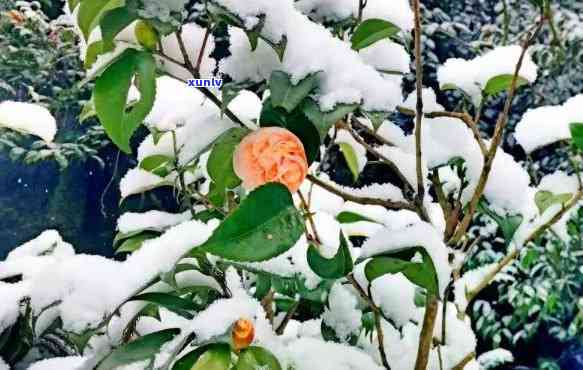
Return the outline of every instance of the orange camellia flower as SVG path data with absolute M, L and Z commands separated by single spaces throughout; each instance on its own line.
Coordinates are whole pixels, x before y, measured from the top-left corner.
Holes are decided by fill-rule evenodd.
M 232 331 L 232 339 L 234 348 L 238 351 L 242 349 L 247 348 L 252 342 L 254 338 L 255 332 L 253 324 L 250 320 L 241 318 L 234 325 Z
M 307 175 L 308 167 L 307 159 L 303 145 L 296 135 L 286 129 L 278 127 L 266 127 L 258 130 L 246 136 L 238 146 L 234 154 L 234 172 L 243 180 L 243 185 L 248 191 L 269 182 L 278 182 L 284 184 L 292 192 L 296 192 Z

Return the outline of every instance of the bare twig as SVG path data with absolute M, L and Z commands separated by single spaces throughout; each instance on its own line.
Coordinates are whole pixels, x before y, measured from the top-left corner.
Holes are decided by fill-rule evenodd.
M 294 304 L 290 307 L 281 323 L 275 331 L 277 335 L 282 335 L 284 332 L 287 325 L 290 321 L 297 310 L 298 306 L 299 307 L 300 302 L 299 300 L 294 302 Z
M 515 248 L 510 252 L 498 263 L 494 269 L 483 278 L 477 286 L 466 294 L 467 301 L 470 302 L 487 286 L 491 283 L 499 272 L 517 258 L 520 252 L 520 249 Z M 530 242 L 538 238 L 553 225 L 557 222 L 571 209 L 583 198 L 583 190 L 579 190 L 573 198 L 558 212 L 548 221 L 532 232 L 526 239 L 523 244 L 525 246 Z
M 471 352 L 471 353 L 465 356 L 460 363 L 454 366 L 451 370 L 463 370 L 469 362 L 471 362 L 475 357 L 475 352 Z
M 414 370 L 426 370 L 428 364 L 431 347 L 433 340 L 433 333 L 438 310 L 438 300 L 436 296 L 428 294 L 427 298 L 423 323 L 420 335 L 419 344 Z
M 384 337 L 381 320 L 382 314 L 380 308 L 376 305 L 372 299 L 360 285 L 356 280 L 352 274 L 348 274 L 347 279 L 357 291 L 361 297 L 365 300 L 372 309 L 375 323 L 375 327 L 377 332 L 378 346 L 379 351 L 383 365 L 387 370 L 390 370 L 390 364 L 389 366 L 384 346 Z
M 416 158 L 417 190 L 417 195 L 416 199 L 419 207 L 423 207 L 423 201 L 425 193 L 424 182 L 424 178 L 422 168 L 422 149 L 421 142 L 423 110 L 422 90 L 423 86 L 422 77 L 423 79 L 423 68 L 421 52 L 421 21 L 420 0 L 413 0 L 413 6 L 415 18 L 414 44 L 416 71 L 416 93 L 417 97 L 416 106 L 415 140 Z
M 353 195 L 342 190 L 314 176 L 315 175 L 308 174 L 307 179 L 313 183 L 334 194 L 337 195 L 347 201 L 351 201 L 355 203 L 367 205 L 377 205 L 382 206 L 388 209 L 395 210 L 405 209 L 413 211 L 416 211 L 416 207 L 406 202 L 395 201 L 385 200 L 377 198 L 367 197 L 361 197 Z
M 297 192 L 301 202 L 306 214 L 306 216 L 310 224 L 313 234 L 313 239 L 319 244 L 321 244 L 321 240 L 319 237 L 316 226 L 313 216 L 313 214 L 311 213 L 309 204 L 301 191 L 297 190 L 299 191 Z M 307 232 L 307 227 L 306 229 L 306 234 Z
M 544 19 L 542 16 L 533 31 L 529 31 L 522 46 L 522 50 L 516 66 L 503 110 L 498 118 L 491 144 L 475 191 L 469 204 L 467 211 L 450 242 L 452 244 L 456 244 L 462 237 L 465 233 L 477 208 L 480 199 L 484 191 L 498 149 L 502 142 L 504 131 L 509 119 L 510 110 L 515 96 L 519 74 L 525 56 L 528 48 L 544 24 Z
M 366 134 L 371 136 L 382 144 L 389 146 L 395 146 L 394 144 L 382 136 L 377 133 L 361 122 L 356 117 L 352 116 L 351 123 L 353 126 L 365 132 Z

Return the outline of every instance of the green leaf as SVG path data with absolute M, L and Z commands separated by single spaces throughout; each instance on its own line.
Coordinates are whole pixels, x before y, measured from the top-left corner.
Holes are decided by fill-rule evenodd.
M 145 158 L 141 160 L 139 166 L 140 168 L 157 175 L 163 177 L 167 176 L 172 170 L 174 163 L 174 158 L 166 155 L 153 155 Z
M 163 344 L 171 340 L 180 333 L 180 329 L 166 329 L 161 331 L 160 331 L 143 336 L 131 342 L 125 344 L 111 352 L 96 368 L 96 370 L 112 370 L 124 365 L 127 365 L 135 362 L 147 360 L 153 358 L 160 350 Z
M 159 236 L 159 234 L 152 232 L 140 232 L 138 235 L 131 237 L 126 238 L 116 251 L 115 254 L 126 253 L 131 253 L 141 248 L 142 244 L 146 241 L 154 238 Z
M 498 215 L 494 212 L 489 209 L 483 202 L 479 202 L 479 209 L 490 217 L 498 224 L 501 229 L 507 246 L 509 245 L 513 238 L 518 228 L 523 220 L 523 215 L 511 215 L 506 217 L 502 217 Z
M 440 88 L 442 91 L 453 90 L 462 90 L 459 87 L 452 83 L 446 83 L 442 85 L 441 84 Z
M 242 350 L 239 355 L 239 359 L 232 370 L 255 370 L 259 369 L 266 370 L 282 370 L 281 366 L 277 358 L 269 351 L 261 347 L 251 346 Z
M 228 345 L 223 343 L 212 343 L 199 347 L 183 356 L 175 362 L 171 370 L 192 370 L 194 365 L 205 352 L 212 348 L 216 348 L 227 347 L 228 350 Z
M 555 194 L 549 191 L 542 190 L 535 193 L 535 204 L 536 204 L 540 214 L 542 214 L 550 207 L 556 204 L 564 204 L 572 198 L 572 193 L 564 193 L 555 195 Z
M 271 98 L 267 98 L 263 105 L 260 118 L 260 127 L 280 126 L 287 129 L 296 135 L 303 144 L 309 165 L 318 158 L 320 149 L 320 137 L 317 129 L 298 108 L 291 113 L 287 113 L 284 109 L 274 107 L 271 102 Z
M 346 211 L 342 211 L 342 212 L 338 214 L 336 218 L 339 223 L 344 224 L 353 223 L 363 221 L 379 223 L 376 221 L 353 212 Z
M 81 0 L 81 2 L 77 17 L 79 26 L 86 40 L 87 40 L 93 28 L 97 26 L 102 15 L 107 11 L 121 6 L 124 4 L 124 0 Z
M 271 75 L 269 86 L 271 93 L 270 97 L 273 106 L 277 108 L 280 107 L 286 110 L 288 113 L 294 110 L 318 85 L 318 73 L 314 73 L 310 74 L 296 84 L 293 85 L 288 74 L 281 71 L 274 71 Z
M 67 3 L 70 10 L 73 11 L 76 7 L 79 4 L 80 0 L 67 0 Z
M 323 112 L 320 109 L 319 105 L 312 99 L 306 99 L 302 105 L 302 110 L 305 115 L 312 123 L 318 131 L 320 136 L 320 141 L 323 142 L 332 126 L 341 119 L 355 110 L 359 106 L 356 104 L 337 104 L 331 111 Z
M 224 193 L 229 189 L 233 189 L 241 183 L 241 179 L 235 174 L 233 166 L 233 155 L 238 145 L 245 136 L 249 134 L 249 130 L 245 128 L 240 128 L 236 127 L 228 130 L 218 137 L 213 146 L 207 164 L 207 169 L 209 174 L 215 185 L 215 191 L 221 192 L 224 199 Z
M 509 74 L 503 74 L 490 78 L 487 83 L 483 90 L 485 95 L 494 95 L 500 93 L 509 89 L 511 85 L 513 79 L 513 75 Z M 518 75 L 516 84 L 516 88 L 525 85 L 529 83 L 529 81 L 522 77 Z
M 127 153 L 131 153 L 130 139 L 134 132 L 149 113 L 154 103 L 156 86 L 155 80 L 156 64 L 154 58 L 150 53 L 138 51 L 133 49 L 127 49 L 120 58 L 107 68 L 96 80 L 93 97 L 97 114 L 107 134 L 120 149 Z M 135 75 L 141 99 L 133 105 L 130 110 L 126 113 L 126 103 L 131 81 Z
M 87 49 L 84 62 L 84 68 L 86 69 L 90 69 L 97 59 L 98 56 L 103 53 L 103 42 L 101 41 L 97 41 L 92 43 L 87 47 Z
M 123 6 L 112 10 L 105 13 L 101 19 L 100 23 L 100 27 L 102 35 L 103 48 L 103 52 L 108 52 L 114 49 L 114 38 L 124 29 L 137 19 L 137 14 L 130 12 L 127 6 Z
M 229 346 L 224 344 L 219 344 L 212 346 L 203 354 L 199 358 L 191 369 L 192 370 L 228 370 L 231 366 L 231 352 Z
M 310 245 L 307 252 L 307 260 L 310 267 L 318 276 L 327 279 L 338 279 L 344 277 L 352 271 L 353 267 L 353 260 L 345 238 L 341 232 L 340 235 L 340 245 L 335 256 L 329 259 L 322 256 L 314 245 Z
M 353 176 L 353 180 L 356 182 L 360 174 L 358 162 L 356 154 L 353 148 L 350 144 L 342 142 L 338 144 L 340 149 Z
M 570 127 L 571 136 L 573 140 L 573 142 L 579 150 L 583 150 L 583 123 L 572 123 L 571 122 Z
M 130 301 L 143 301 L 156 304 L 189 319 L 191 319 L 195 316 L 187 311 L 194 311 L 198 309 L 198 306 L 192 302 L 180 297 L 171 294 L 151 292 L 152 293 L 145 293 L 137 295 L 130 299 Z
M 255 26 L 250 30 L 244 29 L 246 30 L 244 30 L 248 38 L 251 48 L 252 51 L 255 51 L 258 45 L 258 41 L 261 35 L 261 32 L 265 24 L 265 15 L 259 15 L 259 20 Z
M 387 274 L 403 273 L 407 279 L 414 284 L 426 289 L 429 294 L 435 295 L 439 295 L 438 280 L 434 264 L 426 250 L 420 247 L 415 247 L 392 253 L 388 253 L 370 260 L 365 267 L 365 274 L 368 280 L 372 282 L 375 279 Z M 420 253 L 422 257 L 422 262 L 411 262 L 410 260 L 415 253 Z
M 234 261 L 260 261 L 273 258 L 285 252 L 295 244 L 304 231 L 304 225 L 302 217 L 294 205 L 291 194 L 284 185 L 277 183 L 268 183 L 254 190 L 242 201 L 241 205 L 224 220 L 215 230 L 210 238 L 201 246 L 193 251 L 204 251 Z
M 526 252 L 521 259 L 521 265 L 524 269 L 528 269 L 537 261 L 539 257 L 539 253 L 536 249 L 532 248 L 528 248 Z
M 390 22 L 380 19 L 367 19 L 358 26 L 351 38 L 352 49 L 357 50 L 357 51 L 367 47 L 380 40 L 392 37 L 398 34 L 400 30 L 397 26 Z
M 365 116 L 370 120 L 375 130 L 377 130 L 387 118 L 389 115 L 389 113 L 380 111 L 375 111 L 377 112 L 364 112 Z

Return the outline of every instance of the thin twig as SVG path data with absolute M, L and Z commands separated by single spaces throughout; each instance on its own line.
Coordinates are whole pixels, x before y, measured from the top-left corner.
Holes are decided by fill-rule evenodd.
M 313 240 L 319 244 L 321 244 L 321 240 L 319 237 L 317 230 L 315 221 L 314 221 L 312 212 L 310 211 L 310 207 L 304 196 L 302 192 L 298 190 L 298 192 L 297 192 L 301 202 L 306 214 L 306 216 L 310 224 L 313 234 Z M 307 229 L 306 227 L 306 231 L 307 233 Z
M 291 320 L 297 309 L 299 306 L 300 302 L 299 300 L 294 302 L 294 303 L 287 312 L 283 320 L 275 331 L 277 335 L 282 335 L 284 332 L 287 325 Z
M 516 66 L 503 110 L 498 118 L 491 144 L 475 191 L 469 203 L 467 211 L 450 242 L 450 244 L 457 244 L 468 228 L 486 186 L 496 154 L 502 142 L 504 131 L 509 119 L 510 110 L 515 96 L 519 74 L 528 48 L 537 35 L 544 23 L 544 17 L 542 17 L 532 32 L 528 32 L 525 40 L 522 46 L 522 50 Z
M 430 352 L 433 340 L 433 333 L 438 310 L 438 300 L 435 295 L 427 294 L 425 312 L 419 340 L 419 345 L 415 365 L 415 370 L 426 370 L 428 364 Z
M 463 370 L 469 362 L 471 362 L 475 357 L 475 352 L 471 352 L 462 359 L 459 364 L 455 365 L 451 370 Z
M 394 148 L 395 144 L 391 142 L 371 129 L 367 126 L 361 122 L 354 116 L 352 116 L 351 123 L 354 126 L 359 129 L 363 131 L 368 135 L 372 136 L 375 140 L 379 141 L 380 143 Z
M 307 179 L 313 183 L 334 194 L 337 195 L 347 201 L 351 201 L 355 203 L 366 205 L 379 205 L 391 210 L 398 210 L 405 209 L 413 211 L 416 211 L 416 207 L 406 202 L 395 201 L 385 200 L 377 198 L 356 196 L 339 189 L 333 185 L 329 184 L 313 175 L 307 174 Z
M 382 313 L 379 307 L 375 304 L 373 300 L 360 285 L 356 280 L 352 274 L 347 275 L 347 280 L 349 281 L 359 294 L 368 304 L 372 308 L 375 323 L 375 327 L 377 332 L 378 346 L 379 351 L 383 365 L 387 370 L 390 370 L 390 364 L 389 366 L 384 346 L 384 337 L 381 320 Z
M 491 283 L 499 272 L 517 258 L 521 249 L 515 248 L 510 252 L 498 263 L 494 269 L 483 278 L 477 286 L 466 294 L 467 301 L 470 302 L 487 286 Z M 558 212 L 548 221 L 539 227 L 526 238 L 523 244 L 525 247 L 530 242 L 535 240 L 538 238 L 553 225 L 557 222 L 571 209 L 583 198 L 583 190 L 579 190 L 577 194 Z
M 423 76 L 423 68 L 421 52 L 421 21 L 420 0 L 413 0 L 413 6 L 415 18 L 414 45 L 416 72 L 416 98 L 417 96 L 416 107 L 415 139 L 416 159 L 417 189 L 417 195 L 416 199 L 419 207 L 422 207 L 425 193 L 422 158 L 422 148 L 421 144 L 422 130 L 423 106 L 423 101 L 422 94 L 423 84 L 422 80 Z

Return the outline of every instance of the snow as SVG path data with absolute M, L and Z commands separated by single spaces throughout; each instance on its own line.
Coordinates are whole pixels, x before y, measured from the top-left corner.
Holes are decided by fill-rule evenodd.
M 295 370 L 310 370 L 314 369 L 325 370 L 359 370 L 363 369 L 370 370 L 382 370 L 383 368 L 375 363 L 366 353 L 354 347 L 331 342 L 326 342 L 311 338 L 304 337 L 289 343 L 287 348 L 292 365 Z
M 172 183 L 167 181 L 162 177 L 140 168 L 135 168 L 129 170 L 120 181 L 120 191 L 122 199 L 132 195 L 141 193 L 161 186 L 172 185 Z
M 28 370 L 72 370 L 79 369 L 83 364 L 86 358 L 80 357 L 57 357 L 36 362 L 29 367 L 28 366 Z
M 4 361 L 0 356 L 0 370 L 10 370 L 10 368 Z
M 49 255 L 37 257 L 47 260 L 47 264 L 38 270 L 28 263 L 23 264 L 23 282 L 6 285 L 12 290 L 16 290 L 18 294 L 10 294 L 11 298 L 23 294 L 30 297 L 33 311 L 37 313 L 46 307 L 58 301 L 58 313 L 66 330 L 73 330 L 78 332 L 95 325 L 133 294 L 142 289 L 151 280 L 162 272 L 169 271 L 184 254 L 205 241 L 211 234 L 214 224 L 207 225 L 197 221 L 189 221 L 173 227 L 157 238 L 146 241 L 139 250 L 135 252 L 123 262 L 113 261 L 99 256 L 79 255 L 57 257 Z M 24 256 L 0 263 L 0 272 L 7 264 L 20 261 Z M 6 317 L 3 309 L 0 317 Z M 27 290 L 19 293 L 18 288 Z M 28 262 L 35 260 L 22 260 Z
M 485 369 L 493 369 L 500 365 L 506 363 L 510 363 L 514 361 L 514 357 L 510 351 L 500 348 L 499 348 L 486 352 L 480 355 L 477 359 L 478 363 Z
M 369 0 L 366 5 L 363 11 L 363 20 L 375 18 L 387 20 L 403 30 L 407 32 L 412 30 L 413 26 L 413 13 L 407 1 L 403 0 L 393 1 L 389 2 L 381 0 Z M 349 17 L 356 17 L 358 13 L 358 2 L 350 0 L 300 0 L 294 5 L 304 13 L 319 20 L 326 20 L 337 21 L 345 19 Z
M 555 142 L 571 138 L 569 123 L 583 122 L 583 114 L 580 109 L 583 103 L 583 93 L 568 99 L 564 104 L 555 106 L 544 106 L 528 110 L 516 126 L 514 135 L 517 141 L 528 154 L 536 149 Z
M 436 270 L 439 286 L 440 295 L 442 295 L 449 281 L 451 270 L 448 260 L 447 248 L 442 240 L 442 236 L 432 225 L 425 222 L 419 222 L 410 226 L 395 229 L 388 227 L 380 231 L 364 242 L 362 249 L 361 258 L 365 258 L 405 248 L 420 246 L 425 248 L 432 260 Z
M 411 320 L 418 321 L 422 318 L 423 310 L 415 306 L 414 301 L 416 286 L 407 279 L 401 272 L 397 274 L 387 274 L 374 280 L 371 285 L 371 291 L 374 302 L 381 308 L 386 317 L 390 318 L 398 327 L 402 327 Z
M 405 73 L 405 74 L 410 72 L 410 56 L 403 46 L 394 42 L 385 39 L 377 42 L 370 46 L 359 51 L 359 53 L 365 62 L 371 65 L 378 70 Z
M 460 312 L 465 312 L 468 305 L 467 295 L 465 294 L 477 288 L 479 284 L 483 281 L 485 277 L 495 270 L 497 263 L 491 263 L 493 264 L 488 264 L 469 271 L 465 272 L 462 277 L 457 280 L 454 284 L 454 288 L 455 302 Z
M 193 66 L 196 66 L 199 54 L 202 47 L 205 33 L 205 29 L 194 23 L 189 23 L 182 26 L 182 38 L 186 47 L 188 58 Z M 202 78 L 212 77 L 216 62 L 209 56 L 215 47 L 214 36 L 210 33 L 203 54 L 199 72 Z M 172 33 L 162 39 L 162 49 L 167 56 L 183 64 L 185 60 L 181 52 L 176 34 Z M 177 78 L 184 80 L 194 77 L 187 69 L 163 58 L 159 56 L 158 61 L 164 71 L 169 74 Z
M 352 50 L 348 44 L 332 36 L 329 31 L 319 24 L 313 23 L 294 8 L 293 0 L 285 0 L 274 2 L 270 0 L 256 0 L 252 2 L 240 0 L 221 0 L 217 2 L 239 16 L 247 24 L 256 24 L 259 14 L 265 14 L 265 24 L 261 34 L 276 44 L 280 42 L 285 34 L 287 41 L 283 62 L 279 61 L 274 51 L 264 42 L 260 40 L 257 49 L 254 53 L 243 30 L 230 28 L 230 56 L 220 62 L 219 68 L 221 72 L 230 76 L 236 81 L 244 81 L 248 80 L 257 82 L 269 79 L 272 71 L 278 69 L 289 73 L 292 77 L 292 81 L 296 82 L 311 73 L 320 72 L 318 99 L 322 110 L 329 110 L 339 103 L 354 103 L 363 101 L 363 109 L 374 111 L 380 110 L 385 111 L 392 110 L 401 101 L 400 76 L 383 76 L 371 66 L 365 63 L 358 53 Z M 330 57 L 321 58 L 322 52 Z
M 52 142 L 57 132 L 56 120 L 47 109 L 39 105 L 35 104 L 10 101 L 5 101 L 0 103 L 0 127 L 2 127 L 17 131 L 21 133 L 33 135 L 39 137 L 48 143 Z
M 402 192 L 398 187 L 389 183 L 381 184 L 376 183 L 365 186 L 361 188 L 353 188 L 336 184 L 332 182 L 326 174 L 320 174 L 318 178 L 328 184 L 343 192 L 345 192 L 358 197 L 375 197 L 379 199 L 386 200 L 400 201 L 404 199 Z M 314 188 L 318 188 L 318 185 L 314 184 Z
M 348 341 L 352 335 L 357 335 L 361 326 L 362 312 L 356 308 L 357 304 L 357 297 L 355 296 L 338 281 L 331 288 L 328 298 L 328 304 L 322 317 L 324 323 L 328 326 L 334 329 L 337 337 L 342 341 Z
M 118 219 L 117 228 L 121 233 L 128 233 L 141 230 L 149 230 L 162 231 L 167 228 L 191 219 L 191 214 L 189 210 L 179 214 L 175 214 L 154 210 L 143 213 L 137 213 L 129 212 L 125 213 Z
M 446 85 L 451 84 L 461 89 L 472 98 L 475 104 L 479 104 L 482 96 L 482 91 L 486 86 L 487 82 L 492 78 L 501 75 L 513 75 L 522 49 L 520 45 L 510 45 L 497 47 L 471 60 L 467 60 L 456 58 L 449 58 L 444 64 L 438 68 L 437 75 L 439 83 L 442 88 Z M 519 72 L 519 76 L 525 79 L 531 84 L 537 79 L 537 67 L 532 60 L 528 51 L 524 59 L 522 66 Z

